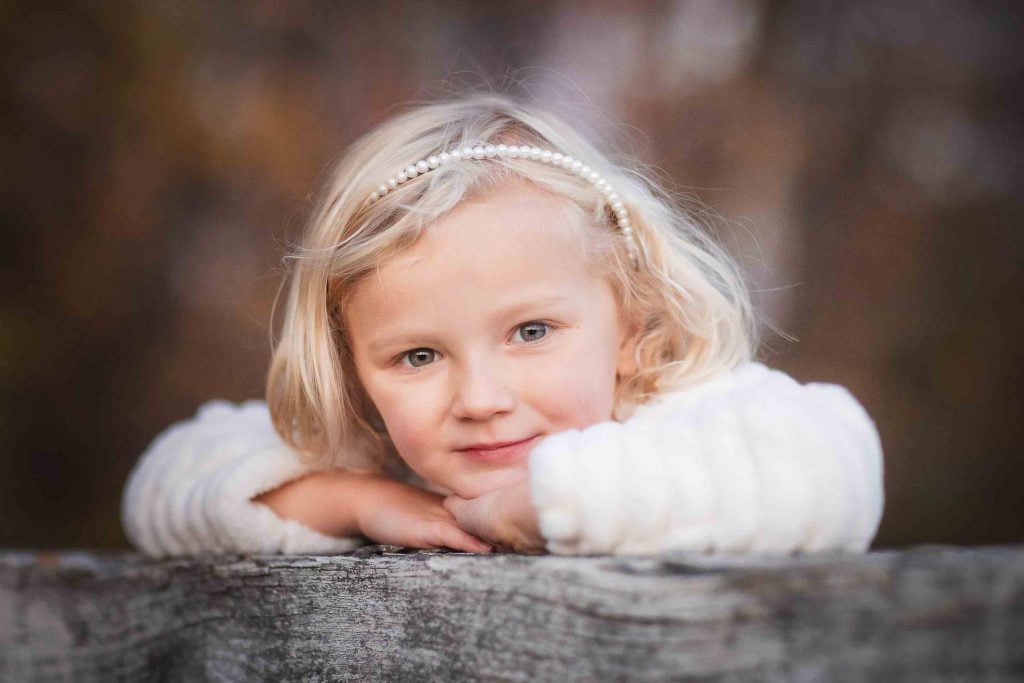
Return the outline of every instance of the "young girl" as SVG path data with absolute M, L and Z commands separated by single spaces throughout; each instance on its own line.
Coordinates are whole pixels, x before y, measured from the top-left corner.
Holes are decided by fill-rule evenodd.
M 754 331 L 748 295 L 731 261 L 637 169 L 613 165 L 566 123 L 532 106 L 499 95 L 477 95 L 419 107 L 394 118 L 359 140 L 337 167 L 294 259 L 283 327 L 269 373 L 267 402 L 211 403 L 158 437 L 132 471 L 121 505 L 126 534 L 139 550 L 153 556 L 224 552 L 325 554 L 348 551 L 368 542 L 486 552 L 496 549 L 526 552 L 643 554 L 677 550 L 716 553 L 783 553 L 867 549 L 879 525 L 883 502 L 881 446 L 874 424 L 856 400 L 839 385 L 807 384 L 751 361 Z

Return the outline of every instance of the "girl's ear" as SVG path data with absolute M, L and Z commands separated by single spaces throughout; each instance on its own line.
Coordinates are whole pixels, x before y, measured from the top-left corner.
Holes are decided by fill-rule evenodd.
M 642 327 L 639 323 L 631 322 L 624 322 L 622 328 L 618 353 L 617 376 L 621 378 L 632 374 L 637 371 L 637 365 L 635 357 L 635 351 L 641 335 Z

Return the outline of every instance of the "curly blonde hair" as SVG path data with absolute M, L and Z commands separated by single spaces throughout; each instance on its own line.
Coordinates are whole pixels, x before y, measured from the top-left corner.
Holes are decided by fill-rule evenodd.
M 635 371 L 617 381 L 613 417 L 621 421 L 654 395 L 686 387 L 750 359 L 757 335 L 749 294 L 733 261 L 637 162 L 613 164 L 563 120 L 536 106 L 502 94 L 467 95 L 419 106 L 387 120 L 356 142 L 336 166 L 299 245 L 289 257 L 290 279 L 282 326 L 268 373 L 267 400 L 276 430 L 308 460 L 355 469 L 400 472 L 405 468 L 356 374 L 342 314 L 352 289 L 388 259 L 412 245 L 429 226 L 460 203 L 516 183 L 528 183 L 565 200 L 566 207 L 586 218 L 586 255 L 612 285 L 622 314 L 640 331 L 634 357 Z M 542 147 L 567 153 L 598 171 L 616 191 L 629 212 L 640 253 L 640 269 L 635 268 L 603 194 L 577 175 L 546 163 L 505 157 L 448 164 L 406 182 L 373 203 L 366 200 L 383 181 L 410 164 L 458 147 L 499 143 Z

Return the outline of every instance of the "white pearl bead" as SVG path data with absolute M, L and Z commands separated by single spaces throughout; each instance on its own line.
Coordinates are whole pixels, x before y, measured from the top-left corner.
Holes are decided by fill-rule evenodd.
M 551 151 L 546 150 L 542 152 L 540 159 L 544 163 L 551 163 L 553 156 Z
M 448 152 L 444 152 L 438 156 L 439 163 L 443 165 L 449 163 L 452 159 L 452 155 Z
M 624 204 L 620 201 L 613 201 L 610 206 L 613 212 L 617 212 L 624 208 Z
M 473 158 L 473 147 L 464 147 L 462 150 L 463 159 L 469 159 Z
M 450 157 L 452 161 L 458 161 L 462 159 L 462 150 L 456 149 L 451 152 Z
M 397 187 L 398 182 L 396 178 L 396 177 L 393 176 L 388 178 L 387 183 L 388 187 L 393 190 Z
M 575 173 L 579 173 L 584 165 L 578 160 L 574 160 L 571 166 L 571 170 Z
M 561 165 L 564 155 L 560 153 L 557 152 L 551 155 L 551 162 L 557 165 Z
M 542 151 L 537 147 L 531 147 L 529 153 L 529 157 L 533 160 L 537 160 L 541 157 Z
M 388 186 L 384 184 L 382 184 L 376 190 L 378 195 L 381 196 L 387 194 L 388 190 Z
M 591 170 L 589 166 L 584 165 L 579 169 L 578 173 L 581 177 L 586 178 L 588 177 Z
M 415 165 L 411 165 L 405 168 L 405 173 L 409 179 L 415 178 L 418 174 L 418 172 Z
M 397 180 L 399 184 L 401 184 L 408 180 L 408 176 L 406 172 L 405 171 L 401 171 L 397 176 Z
M 602 179 L 595 183 L 595 186 L 598 190 L 603 192 L 608 186 L 607 182 L 603 179 Z
M 616 215 L 619 220 L 623 220 L 628 219 L 628 212 L 626 209 L 622 209 L 618 211 L 617 210 Z
M 613 204 L 619 201 L 619 195 L 613 191 L 607 195 L 607 201 L 612 204 Z
M 426 173 L 430 168 L 427 161 L 421 160 L 415 164 L 417 171 L 421 174 Z
M 499 144 L 496 148 L 497 155 L 501 156 L 505 156 L 509 153 L 509 149 L 508 145 L 504 144 Z
M 606 183 L 604 187 L 600 189 L 603 195 L 604 194 L 606 198 L 610 197 L 614 192 L 612 187 Z
M 430 169 L 436 169 L 440 164 L 440 159 L 436 156 L 430 156 L 427 160 L 427 164 Z
M 508 156 L 511 158 L 520 158 L 520 148 L 514 145 L 508 146 Z
M 484 147 L 484 153 L 487 158 L 492 158 L 495 156 L 497 147 L 493 144 L 489 144 Z
M 587 179 L 592 183 L 596 183 L 601 180 L 601 175 L 597 172 L 592 170 L 588 175 Z
M 484 158 L 485 154 L 484 150 L 482 146 L 477 146 L 473 148 L 472 153 L 473 158 L 478 160 Z

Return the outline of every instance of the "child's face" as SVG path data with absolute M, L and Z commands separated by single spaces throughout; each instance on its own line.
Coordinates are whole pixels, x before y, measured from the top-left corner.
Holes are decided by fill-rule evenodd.
M 633 341 L 619 315 L 610 283 L 590 273 L 574 230 L 559 230 L 557 225 L 569 220 L 555 199 L 534 189 L 520 187 L 460 206 L 429 229 L 414 246 L 386 262 L 378 272 L 357 285 L 345 314 L 357 372 L 402 458 L 424 479 L 464 497 L 474 497 L 523 477 L 530 447 L 542 436 L 611 419 L 616 376 L 630 368 Z M 466 451 L 467 446 L 529 441 L 497 452 Z

